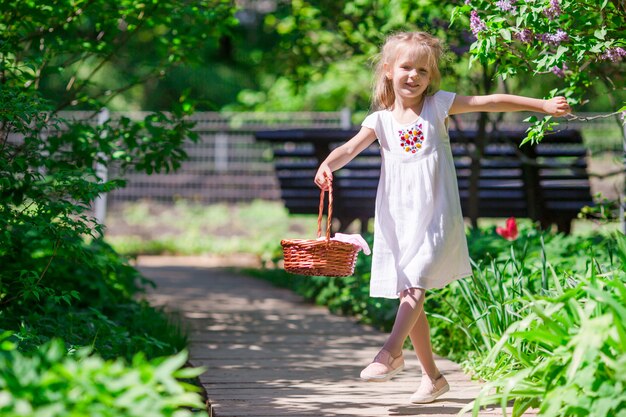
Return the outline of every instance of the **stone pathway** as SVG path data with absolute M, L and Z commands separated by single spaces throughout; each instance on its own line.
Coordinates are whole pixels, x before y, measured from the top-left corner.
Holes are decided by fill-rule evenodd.
M 332 315 L 324 308 L 312 305 L 288 290 L 277 288 L 266 282 L 245 275 L 232 268 L 223 268 L 210 261 L 196 258 L 140 258 L 138 264 L 140 271 L 159 285 L 147 295 L 152 303 L 181 313 L 190 330 L 190 360 L 193 365 L 208 368 L 200 379 L 208 394 L 214 417 L 306 416 L 317 417 L 346 416 L 454 416 L 478 394 L 479 385 L 467 377 L 454 362 L 438 358 L 437 363 L 451 384 L 451 391 L 432 404 L 415 406 L 407 400 L 419 383 L 419 364 L 412 351 L 405 351 L 406 369 L 392 381 L 382 384 L 361 382 L 358 377 L 360 370 L 371 361 L 386 338 L 385 334 L 357 323 L 351 318 Z M 498 408 L 481 411 L 480 416 L 502 415 Z

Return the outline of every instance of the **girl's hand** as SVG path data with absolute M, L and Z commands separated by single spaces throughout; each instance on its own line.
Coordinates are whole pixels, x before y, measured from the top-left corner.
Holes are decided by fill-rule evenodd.
M 571 109 L 565 97 L 559 96 L 548 100 L 544 100 L 543 110 L 547 113 L 553 116 L 563 116 L 570 113 Z
M 320 189 L 324 190 L 328 189 L 332 181 L 333 177 L 332 170 L 324 163 L 322 163 L 319 168 L 315 176 L 314 182 Z

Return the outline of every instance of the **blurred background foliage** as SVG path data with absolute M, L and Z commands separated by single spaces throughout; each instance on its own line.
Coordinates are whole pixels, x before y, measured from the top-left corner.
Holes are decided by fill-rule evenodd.
M 240 0 L 229 2 L 238 8 L 229 30 L 218 30 L 211 24 L 185 25 L 175 19 L 180 13 L 170 13 L 171 19 L 157 23 L 144 22 L 131 12 L 123 19 L 108 19 L 109 26 L 99 28 L 97 22 L 85 23 L 94 25 L 106 36 L 117 36 L 116 43 L 121 46 L 110 61 L 98 68 L 98 61 L 65 58 L 64 64 L 50 69 L 41 78 L 41 92 L 60 102 L 72 102 L 73 97 L 67 93 L 74 73 L 86 74 L 99 68 L 89 89 L 113 96 L 107 105 L 113 110 L 164 110 L 188 90 L 189 97 L 197 102 L 196 110 L 329 111 L 347 107 L 355 111 L 366 111 L 369 107 L 372 62 L 386 34 L 401 30 L 424 30 L 438 35 L 449 47 L 444 66 L 443 88 L 466 94 L 507 91 L 542 97 L 553 88 L 558 88 L 562 81 L 554 74 L 535 75 L 522 72 L 505 83 L 494 79 L 495 67 L 476 65 L 469 69 L 469 47 L 475 39 L 464 16 L 459 16 L 454 26 L 449 25 L 453 8 L 463 5 L 464 1 L 396 0 L 382 2 L 378 0 L 329 1 L 325 0 Z M 588 102 L 576 111 L 607 111 L 612 107 L 603 85 L 597 84 L 590 89 Z M 157 73 L 153 71 L 164 49 L 183 44 L 194 53 L 172 58 L 172 70 Z M 84 42 L 81 48 L 99 48 L 99 38 Z M 126 38 L 122 33 L 134 25 L 138 26 L 134 36 Z M 61 25 L 52 43 L 73 33 L 63 33 Z M 87 102 L 73 101 L 75 109 L 87 107 Z M 167 2 L 158 7 L 164 12 L 168 12 Z M 36 13 L 46 13 L 46 7 L 39 7 Z M 227 19 L 215 8 L 216 17 Z M 128 81 L 146 80 L 140 85 Z M 104 14 L 110 8 L 103 6 Z

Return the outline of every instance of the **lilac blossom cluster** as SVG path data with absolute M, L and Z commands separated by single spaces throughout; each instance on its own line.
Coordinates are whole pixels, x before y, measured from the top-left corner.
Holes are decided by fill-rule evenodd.
M 557 18 L 562 14 L 562 10 L 560 7 L 559 0 L 551 0 L 550 2 L 550 6 L 547 8 L 543 10 L 543 13 L 549 18 L 547 19 L 553 20 Z
M 515 5 L 516 1 L 517 0 L 500 0 L 496 2 L 496 6 L 501 10 L 506 12 L 508 11 L 512 12 L 516 12 L 517 9 Z
M 470 22 L 470 28 L 472 32 L 475 36 L 480 32 L 486 30 L 486 26 L 485 24 L 480 18 L 477 11 L 473 10 L 471 13 Z
M 557 29 L 556 33 L 552 34 L 547 33 L 538 35 L 538 38 L 544 42 L 550 45 L 558 45 L 569 40 L 569 37 L 567 33 L 561 29 Z
M 612 47 L 614 48 L 609 48 L 605 50 L 605 51 L 600 57 L 601 59 L 608 60 L 615 62 L 621 61 L 622 58 L 626 57 L 626 51 L 624 48 L 618 47 Z
M 565 76 L 565 71 L 569 69 L 567 65 L 564 63 L 561 68 L 557 66 L 554 66 L 551 70 L 554 74 L 560 78 L 566 77 Z
M 526 28 L 514 34 L 514 37 L 523 43 L 531 43 L 534 38 L 533 32 L 530 29 Z

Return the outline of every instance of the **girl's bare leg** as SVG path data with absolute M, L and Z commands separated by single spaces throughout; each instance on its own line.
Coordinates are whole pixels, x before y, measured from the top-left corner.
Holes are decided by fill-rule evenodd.
M 422 311 L 425 291 L 424 289 L 411 288 L 400 293 L 400 303 L 392 331 L 385 344 L 370 364 L 361 372 L 360 376 L 364 381 L 383 382 L 388 380 L 404 369 L 404 361 L 402 353 L 402 349 L 404 342 L 410 331 L 414 327 L 418 317 Z
M 417 404 L 430 403 L 449 390 L 449 385 L 445 378 L 440 372 L 435 363 L 433 355 L 430 337 L 430 330 L 426 314 L 422 312 L 409 334 L 413 346 L 422 368 L 422 379 L 419 388 L 411 397 L 410 401 Z
M 425 290 L 418 288 L 411 288 L 404 291 L 400 294 L 400 303 L 391 333 L 384 345 L 383 348 L 389 352 L 395 357 L 401 354 L 404 342 L 411 331 L 414 328 L 423 309 Z M 430 343 L 430 339 L 427 341 Z
M 435 363 L 431 344 L 429 324 L 425 312 L 419 315 L 418 319 L 413 327 L 409 332 L 409 336 L 423 371 L 423 375 L 427 375 L 430 379 L 434 381 L 441 375 Z

